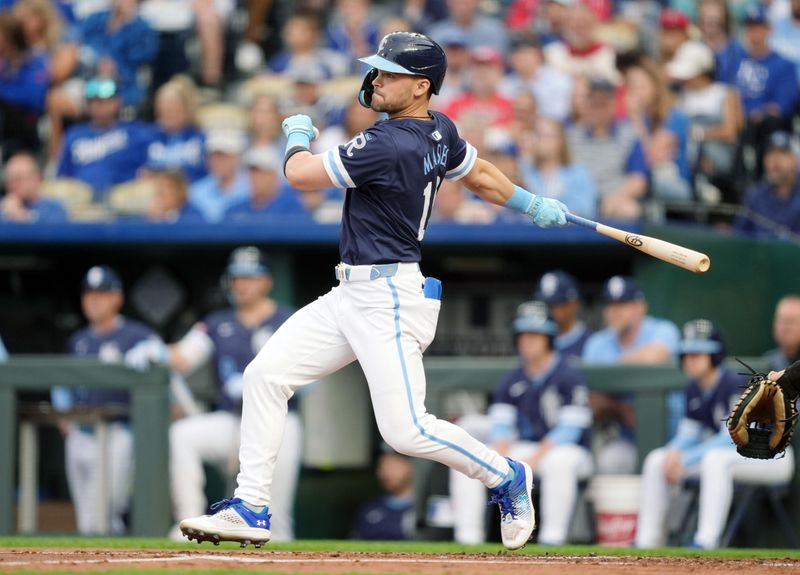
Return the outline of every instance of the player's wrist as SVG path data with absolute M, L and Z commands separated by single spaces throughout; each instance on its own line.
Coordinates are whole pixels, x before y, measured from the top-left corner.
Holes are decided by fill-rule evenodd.
M 535 213 L 537 207 L 536 204 L 537 196 L 519 186 L 515 186 L 513 194 L 508 199 L 505 204 L 506 207 L 513 209 L 521 213 L 531 216 Z

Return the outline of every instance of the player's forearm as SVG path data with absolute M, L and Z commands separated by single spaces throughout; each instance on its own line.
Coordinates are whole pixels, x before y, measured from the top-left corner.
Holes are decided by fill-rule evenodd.
M 489 162 L 478 158 L 475 162 L 474 166 L 464 179 L 465 186 L 486 201 L 502 206 L 505 206 L 508 201 L 514 193 L 515 187 L 513 183 L 495 166 Z
M 293 154 L 286 162 L 284 169 L 286 178 L 289 185 L 297 190 L 305 192 L 314 191 L 333 186 L 332 185 L 325 169 L 321 155 L 315 155 L 308 151 L 301 151 Z

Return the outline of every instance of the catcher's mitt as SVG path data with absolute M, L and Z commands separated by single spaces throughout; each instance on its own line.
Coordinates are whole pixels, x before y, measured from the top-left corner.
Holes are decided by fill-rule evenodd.
M 791 440 L 798 421 L 797 399 L 800 394 L 800 360 L 785 371 L 782 377 L 776 382 L 769 379 L 765 374 L 757 373 L 751 369 L 753 375 L 746 389 L 737 401 L 727 421 L 727 428 L 737 448 L 738 453 L 745 457 L 760 459 L 771 459 L 785 450 Z

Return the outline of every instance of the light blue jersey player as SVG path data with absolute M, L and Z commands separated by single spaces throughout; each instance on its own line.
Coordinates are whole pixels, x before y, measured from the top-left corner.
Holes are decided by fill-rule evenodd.
M 386 443 L 399 453 L 435 460 L 485 484 L 500 507 L 502 542 L 510 549 L 522 548 L 530 538 L 535 525 L 531 496 L 532 474 L 526 463 L 507 459 L 452 424 L 425 411 L 425 375 L 421 356 L 434 337 L 441 300 L 441 282 L 420 272 L 420 247 L 438 188 L 444 179 L 459 180 L 485 200 L 519 210 L 541 227 L 566 226 L 566 207 L 557 201 L 537 196 L 511 183 L 495 166 L 477 157 L 475 148 L 460 138 L 454 125 L 445 115 L 428 110 L 430 96 L 439 92 L 448 65 L 442 48 L 424 35 L 397 31 L 384 37 L 376 54 L 361 60 L 372 68 L 365 77 L 359 96 L 360 103 L 388 116 L 341 146 L 322 154 L 311 154 L 310 143 L 319 133 L 308 116 L 298 115 L 285 119 L 282 126 L 288 140 L 283 168 L 290 186 L 305 192 L 336 186 L 346 190 L 340 245 L 341 262 L 334 269 L 339 285 L 289 318 L 245 370 L 238 484 L 234 498 L 219 502 L 214 515 L 185 519 L 179 526 L 190 539 L 261 544 L 270 539 L 269 518 L 270 490 L 287 411 L 287 403 L 295 391 L 358 359 L 367 379 L 378 426 Z

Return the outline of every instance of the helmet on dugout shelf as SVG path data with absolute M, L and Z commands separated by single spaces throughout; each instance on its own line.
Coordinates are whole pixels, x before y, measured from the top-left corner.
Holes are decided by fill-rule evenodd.
M 358 97 L 360 103 L 366 107 L 370 107 L 373 91 L 372 82 L 380 71 L 421 76 L 425 77 L 430 80 L 432 92 L 438 94 L 444 79 L 447 68 L 447 60 L 444 51 L 440 45 L 428 37 L 422 34 L 409 32 L 392 32 L 382 39 L 376 54 L 358 60 L 373 67 L 365 76 Z

